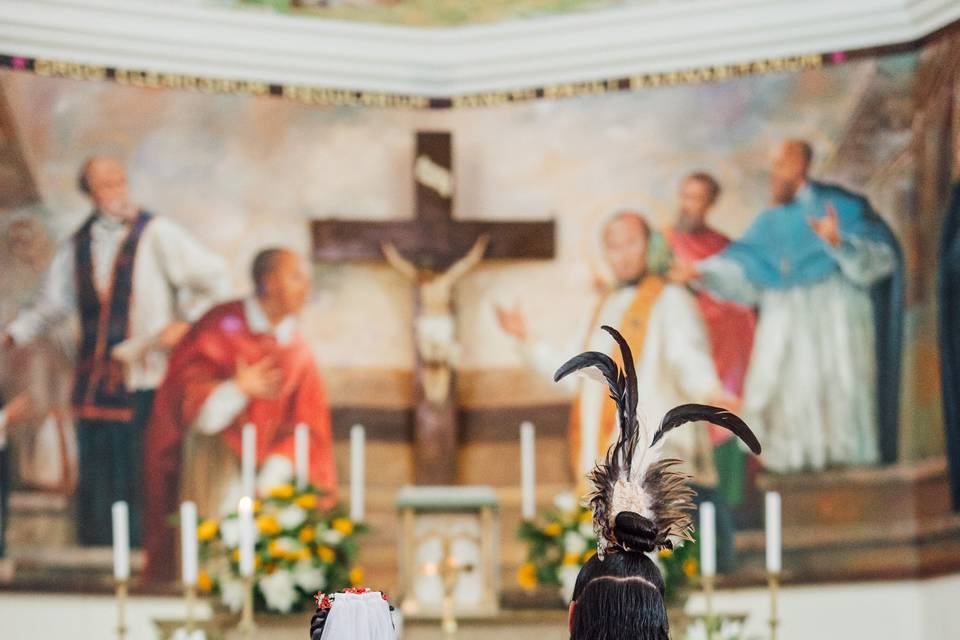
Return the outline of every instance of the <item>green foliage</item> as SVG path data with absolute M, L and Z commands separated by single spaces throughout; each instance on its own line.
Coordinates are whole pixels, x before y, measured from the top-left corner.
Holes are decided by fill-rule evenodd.
M 597 541 L 592 524 L 592 512 L 582 505 L 576 503 L 572 496 L 562 495 L 557 498 L 554 506 L 545 511 L 539 522 L 523 522 L 518 529 L 518 538 L 527 543 L 527 561 L 521 566 L 517 576 L 518 582 L 524 589 L 532 589 L 538 586 L 555 587 L 566 587 L 564 577 L 574 576 L 583 564 L 595 553 Z M 686 543 L 671 551 L 660 551 L 655 559 L 663 574 L 665 585 L 665 598 L 668 603 L 678 601 L 685 590 L 698 580 L 699 570 L 699 544 L 695 541 Z

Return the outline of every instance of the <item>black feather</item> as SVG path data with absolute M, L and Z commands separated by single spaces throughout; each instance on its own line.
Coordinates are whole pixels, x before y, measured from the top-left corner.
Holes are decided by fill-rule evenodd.
M 725 409 L 709 405 L 695 404 L 686 404 L 675 407 L 666 414 L 652 440 L 651 446 L 655 445 L 667 433 L 677 427 L 690 422 L 706 421 L 729 430 L 742 440 L 754 454 L 758 455 L 762 452 L 760 442 L 746 423 L 736 415 Z
M 607 331 L 619 345 L 624 366 L 622 371 L 610 356 L 596 351 L 586 352 L 572 358 L 558 369 L 554 377 L 556 382 L 573 372 L 593 366 L 600 370 L 608 385 L 611 397 L 616 404 L 620 428 L 616 443 L 608 449 L 604 458 L 588 476 L 594 487 L 590 500 L 598 535 L 616 545 L 610 510 L 612 503 L 615 483 L 622 477 L 629 477 L 631 463 L 637 446 L 639 429 L 636 416 L 638 399 L 637 380 L 631 350 L 621 334 L 609 326 L 602 326 L 603 330 Z
M 554 374 L 554 381 L 557 382 L 571 373 L 593 366 L 598 368 L 611 385 L 616 384 L 616 380 L 619 374 L 616 363 L 606 354 L 594 351 L 588 351 L 575 356 L 562 365 Z
M 573 372 L 593 366 L 600 370 L 608 385 L 611 398 L 616 402 L 620 428 L 617 441 L 608 452 L 607 461 L 613 479 L 617 478 L 623 464 L 629 474 L 630 464 L 637 443 L 638 425 L 636 416 L 638 399 L 637 379 L 631 349 L 621 334 L 615 329 L 604 324 L 601 328 L 612 336 L 619 346 L 624 364 L 622 371 L 611 357 L 601 352 L 589 351 L 573 357 L 558 369 L 553 377 L 556 382 Z

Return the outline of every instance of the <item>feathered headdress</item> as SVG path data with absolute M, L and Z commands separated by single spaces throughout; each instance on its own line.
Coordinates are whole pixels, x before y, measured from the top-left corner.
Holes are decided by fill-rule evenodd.
M 674 467 L 682 462 L 677 459 L 660 459 L 661 441 L 668 432 L 688 422 L 706 421 L 728 429 L 736 435 L 757 455 L 762 449 L 755 435 L 739 417 L 722 408 L 698 404 L 685 404 L 668 411 L 655 433 L 637 419 L 638 389 L 633 357 L 629 346 L 618 331 L 608 326 L 602 326 L 618 344 L 622 355 L 623 369 L 619 368 L 614 360 L 604 353 L 589 351 L 574 357 L 557 370 L 553 380 L 558 381 L 573 372 L 595 366 L 604 377 L 616 404 L 620 429 L 618 439 L 588 476 L 593 488 L 590 498 L 598 540 L 598 552 L 601 557 L 608 547 L 615 546 L 627 549 L 631 542 L 616 539 L 615 530 L 619 514 L 636 513 L 642 520 L 632 523 L 645 531 L 654 549 L 671 549 L 677 540 L 692 540 L 692 499 L 694 492 L 688 485 L 689 476 Z

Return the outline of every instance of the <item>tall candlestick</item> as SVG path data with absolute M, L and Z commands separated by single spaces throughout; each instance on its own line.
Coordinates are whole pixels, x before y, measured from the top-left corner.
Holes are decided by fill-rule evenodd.
M 240 500 L 238 505 L 239 527 L 239 567 L 240 575 L 248 578 L 253 576 L 255 564 L 254 556 L 255 536 L 252 499 L 248 496 L 244 496 Z
M 716 520 L 715 507 L 712 502 L 703 502 L 700 506 L 700 516 L 699 520 L 700 532 L 700 551 L 701 575 L 705 577 L 712 577 L 716 575 Z
M 129 519 L 128 504 L 122 500 L 112 504 L 113 552 L 113 574 L 116 581 L 120 582 L 128 580 L 130 575 Z
M 365 428 L 358 423 L 351 428 L 350 437 L 351 446 L 350 457 L 350 518 L 355 522 L 363 522 L 365 514 L 365 433 Z
M 765 496 L 766 554 L 766 566 L 769 574 L 779 574 L 782 569 L 781 510 L 781 497 L 779 493 L 772 491 L 768 491 Z
M 295 427 L 295 459 L 296 485 L 298 489 L 304 489 L 309 483 L 309 429 L 306 424 L 300 423 Z
M 256 426 L 251 423 L 245 424 L 242 431 L 241 474 L 243 496 L 255 497 L 256 468 Z
M 198 576 L 198 550 L 197 527 L 197 509 L 195 503 L 187 501 L 180 505 L 182 581 L 185 586 L 189 587 L 196 584 Z
M 535 493 L 536 489 L 535 478 L 535 426 L 530 422 L 523 422 L 520 428 L 521 464 L 522 518 L 529 521 L 534 519 L 536 515 L 536 502 Z

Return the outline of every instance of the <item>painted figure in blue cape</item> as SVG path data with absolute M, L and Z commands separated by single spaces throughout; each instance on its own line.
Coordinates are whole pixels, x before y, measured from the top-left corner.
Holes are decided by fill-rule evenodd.
M 895 236 L 862 196 L 808 177 L 813 154 L 809 143 L 790 139 L 780 146 L 773 160 L 770 181 L 773 206 L 762 212 L 742 237 L 720 253 L 696 263 L 674 266 L 673 278 L 705 288 L 718 297 L 758 307 L 759 315 L 753 351 L 745 383 L 741 413 L 766 444 L 763 463 L 771 471 L 786 472 L 846 465 L 865 465 L 895 461 L 897 454 L 897 425 L 902 325 L 902 260 Z

